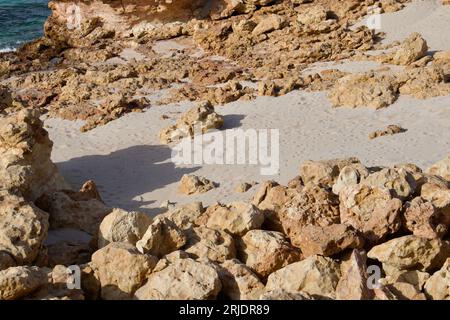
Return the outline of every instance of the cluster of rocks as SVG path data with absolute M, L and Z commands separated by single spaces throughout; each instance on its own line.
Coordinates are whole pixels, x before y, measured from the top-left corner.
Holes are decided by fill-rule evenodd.
M 414 299 L 448 299 L 450 295 L 450 245 L 448 229 L 450 225 L 450 158 L 444 159 L 424 171 L 412 164 L 402 164 L 391 167 L 366 167 L 355 158 L 324 161 L 308 161 L 301 164 L 299 174 L 285 186 L 269 181 L 262 183 L 250 202 L 217 203 L 206 207 L 198 202 L 172 208 L 153 218 L 143 213 L 110 208 L 103 202 L 93 182 L 89 181 L 78 191 L 69 189 L 50 160 L 51 142 L 35 111 L 25 110 L 1 120 L 0 147 L 2 151 L 0 209 L 0 299 L 142 299 Z M 50 241 L 55 233 L 70 232 L 84 235 L 88 239 L 80 242 L 68 238 Z M 74 275 L 68 271 L 79 269 L 80 287 L 75 286 Z M 209 185 L 204 181 L 192 181 L 194 185 L 200 182 L 205 189 Z
M 83 17 L 80 28 L 67 29 L 68 1 L 52 1 L 50 5 L 53 13 L 46 23 L 44 37 L 25 45 L 16 52 L 0 54 L 0 114 L 9 114 L 23 108 L 31 108 L 63 119 L 87 121 L 81 130 L 87 131 L 116 119 L 130 112 L 139 112 L 152 105 L 174 103 L 185 101 L 209 101 L 213 105 L 254 98 L 258 95 L 279 96 L 294 90 L 329 90 L 329 98 L 334 106 L 382 108 L 392 104 L 400 94 L 423 98 L 449 94 L 450 88 L 448 81 L 449 52 L 428 53 L 426 41 L 418 34 L 413 34 L 402 43 L 390 45 L 392 51 L 377 57 L 367 54 L 367 50 L 386 49 L 379 40 L 384 36 L 365 27 L 349 28 L 364 16 L 376 4 L 384 13 L 402 9 L 407 0 L 365 1 L 344 0 L 339 2 L 328 0 L 301 1 L 291 0 L 268 1 L 216 0 L 208 7 L 200 1 L 173 1 L 163 4 L 123 4 L 96 2 L 78 3 Z M 313 62 L 346 60 L 376 60 L 383 63 L 406 66 L 404 71 L 397 74 L 378 72 L 351 74 L 332 69 L 305 76 L 301 73 Z M 177 39 L 181 48 L 168 52 L 155 49 L 161 39 Z M 169 89 L 166 95 L 153 101 L 149 96 L 162 89 Z M 124 49 L 134 51 L 137 59 L 124 57 Z
M 392 52 L 374 58 L 385 63 L 407 66 L 404 71 L 396 74 L 372 71 L 365 73 L 347 75 L 339 79 L 329 93 L 329 98 L 334 107 L 343 106 L 355 108 L 365 106 L 377 109 L 389 106 L 396 101 L 399 95 L 410 95 L 419 99 L 423 99 L 450 94 L 450 83 L 447 76 L 450 70 L 450 52 L 439 52 L 432 56 L 427 56 L 428 46 L 425 40 L 417 33 L 413 33 Z M 388 67 L 385 71 L 389 71 Z

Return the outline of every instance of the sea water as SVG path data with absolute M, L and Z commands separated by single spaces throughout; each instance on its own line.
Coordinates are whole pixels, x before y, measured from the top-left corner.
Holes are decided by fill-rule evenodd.
M 48 8 L 48 0 L 0 0 L 0 52 L 13 51 L 23 43 L 36 39 L 42 36 L 44 23 L 47 18 L 50 14 L 50 10 Z

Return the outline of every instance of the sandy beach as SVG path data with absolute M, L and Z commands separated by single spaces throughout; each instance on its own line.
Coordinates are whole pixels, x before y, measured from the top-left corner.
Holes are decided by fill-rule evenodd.
M 0 52 L 0 300 L 176 300 L 185 304 L 181 308 L 166 304 L 151 304 L 152 313 L 160 308 L 170 318 L 188 314 L 211 316 L 235 300 L 264 300 L 250 308 L 258 317 L 271 300 L 300 300 L 294 310 L 303 310 L 312 300 L 450 300 L 450 2 L 446 0 L 186 0 L 156 1 L 56 0 L 48 2 L 48 16 L 40 37 L 10 52 Z M 184 300 L 217 300 L 213 306 L 193 310 Z M 16 0 L 34 13 L 38 3 Z M 0 14 L 0 23 L 18 23 Z M 19 7 L 0 4 L 12 13 Z M 247 302 L 236 304 L 242 311 Z M 269 307 L 266 314 L 277 314 Z
M 105 200 L 109 205 L 130 210 L 141 210 L 152 214 L 161 213 L 160 204 L 166 200 L 180 204 L 201 201 L 206 205 L 219 201 L 248 200 L 257 186 L 247 193 L 240 194 L 234 190 L 242 182 L 274 180 L 284 184 L 297 175 L 300 163 L 306 160 L 321 160 L 355 156 L 368 166 L 387 166 L 407 162 L 414 163 L 424 169 L 447 155 L 450 150 L 450 96 L 422 100 L 402 96 L 391 106 L 378 110 L 366 108 L 352 109 L 332 107 L 326 96 L 326 92 L 307 92 L 299 90 L 280 97 L 258 97 L 252 101 L 238 101 L 216 107 L 216 111 L 225 117 L 225 129 L 239 128 L 246 129 L 268 129 L 275 128 L 280 130 L 280 173 L 274 176 L 261 176 L 257 165 L 208 165 L 176 167 L 172 162 L 170 148 L 159 143 L 158 133 L 162 128 L 174 122 L 181 112 L 186 111 L 193 103 L 182 103 L 174 105 L 153 106 L 139 114 L 130 114 L 89 132 L 80 134 L 79 129 L 83 123 L 56 119 L 46 119 L 46 125 L 54 144 L 52 158 L 57 164 L 63 175 L 75 188 L 89 179 L 96 181 Z M 444 7 L 437 1 L 414 1 L 401 11 L 382 15 L 381 26 L 387 36 L 385 42 L 401 41 L 412 32 L 420 32 L 430 45 L 430 50 L 450 50 L 450 33 L 435 32 L 450 23 L 450 7 Z M 179 181 L 183 175 L 191 173 L 205 177 L 220 184 L 218 188 L 201 195 L 185 196 L 177 191 Z M 362 62 L 317 63 L 303 72 L 335 68 L 348 72 L 363 72 L 377 69 L 382 65 L 376 62 Z M 370 133 L 395 123 L 407 129 L 404 133 L 372 140 L 367 139 Z M 179 47 L 175 40 L 169 40 L 157 45 L 165 50 Z M 170 119 L 160 120 L 161 115 L 170 115 Z M 128 50 L 126 58 L 134 51 Z

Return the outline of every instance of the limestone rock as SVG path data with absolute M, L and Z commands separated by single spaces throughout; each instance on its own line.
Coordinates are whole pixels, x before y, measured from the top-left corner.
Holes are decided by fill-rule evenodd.
M 372 187 L 385 188 L 389 190 L 393 196 L 401 200 L 405 200 L 414 193 L 416 188 L 416 184 L 414 178 L 411 173 L 404 169 L 394 169 L 386 168 L 379 171 L 375 172 L 371 174 L 361 182 Z
M 428 50 L 428 46 L 426 41 L 422 37 L 419 33 L 413 33 L 402 43 L 395 53 L 392 58 L 392 63 L 400 65 L 407 65 L 412 63 L 416 61 L 425 56 Z
M 389 135 L 394 135 L 400 133 L 406 132 L 407 130 L 398 125 L 389 125 L 385 128 L 387 129 L 379 130 L 377 130 L 369 134 L 369 138 L 370 140 L 384 136 Z
M 102 248 L 111 242 L 127 242 L 133 245 L 135 245 L 137 241 L 141 239 L 152 222 L 152 219 L 146 214 L 138 212 L 129 212 L 119 209 L 114 209 L 110 214 L 105 217 L 99 227 L 98 244 L 98 248 Z
M 197 262 L 188 258 L 186 259 L 177 259 L 167 267 L 160 271 L 153 273 L 149 276 L 146 284 L 136 291 L 135 298 L 139 300 L 204 300 L 215 299 L 221 288 L 221 282 L 218 274 L 216 270 L 208 264 Z
M 360 163 L 357 158 L 350 158 L 346 159 L 339 159 L 320 161 L 306 161 L 301 164 L 300 169 L 300 175 L 304 184 L 312 183 L 312 184 L 325 186 L 332 187 L 339 175 L 341 171 L 345 166 L 349 166 Z
M 166 268 L 177 260 L 190 258 L 189 254 L 184 251 L 180 250 L 178 250 L 170 253 L 164 256 L 159 260 L 157 264 L 153 270 L 153 272 L 158 272 Z M 203 262 L 206 260 L 202 260 Z
M 18 266 L 20 267 L 12 267 L 2 271 L 0 271 L 0 300 L 16 300 L 24 297 L 36 290 L 40 287 L 47 283 L 47 272 L 43 269 L 36 267 Z
M 448 258 L 440 270 L 435 272 L 427 281 L 424 286 L 424 290 L 427 296 L 431 297 L 431 299 L 436 300 L 450 300 L 450 258 Z
M 266 286 L 266 291 L 281 289 L 289 291 L 305 292 L 311 295 L 316 295 L 320 297 L 331 298 L 335 298 L 335 290 L 341 275 L 338 263 L 329 258 L 320 256 L 311 256 L 304 260 L 290 264 L 283 268 L 271 274 L 268 279 Z
M 37 257 L 40 249 L 47 235 L 49 226 L 48 221 L 48 214 L 33 205 L 28 203 L 22 198 L 4 191 L 0 191 L 0 252 L 3 252 L 3 259 L 5 266 L 11 266 L 10 258 L 19 265 L 32 263 Z
M 304 33 L 308 34 L 327 33 L 333 30 L 338 28 L 338 24 L 337 24 L 335 19 L 328 19 L 327 12 L 324 7 L 320 6 L 314 6 L 312 7 L 308 7 L 305 12 L 300 13 L 297 17 L 297 21 L 300 25 Z
M 278 232 L 261 230 L 251 230 L 244 235 L 238 245 L 238 251 L 239 259 L 259 275 L 265 278 L 275 271 L 284 267 L 287 265 L 300 260 L 301 256 L 300 250 L 293 247 L 287 242 L 283 234 Z
M 284 23 L 285 23 L 285 19 L 281 16 L 274 14 L 273 14 L 263 18 L 256 26 L 251 33 L 255 36 L 261 35 L 262 34 L 271 32 L 275 30 L 281 29 Z
M 146 253 L 160 257 L 178 249 L 184 246 L 186 242 L 186 237 L 182 231 L 169 219 L 162 217 L 157 217 L 154 221 L 148 228 L 141 240 L 139 240 L 136 244 L 137 249 L 142 253 Z
M 133 296 L 134 292 L 144 284 L 147 277 L 149 276 L 156 264 L 157 258 L 153 256 L 139 253 L 135 247 L 128 243 L 114 242 L 95 252 L 92 257 L 92 264 L 94 268 L 98 270 L 98 274 L 101 285 L 101 298 L 108 300 L 116 300 L 129 299 Z
M 377 109 L 387 107 L 397 100 L 398 85 L 394 77 L 385 75 L 378 75 L 372 72 L 368 73 L 358 74 L 352 74 L 344 77 L 338 80 L 328 96 L 334 107 L 349 107 L 351 108 L 366 107 Z
M 182 115 L 175 125 L 170 126 L 164 129 L 160 133 L 160 139 L 162 143 L 167 144 L 172 142 L 176 142 L 187 137 L 192 137 L 197 134 L 201 134 L 206 132 L 211 129 L 218 129 L 222 126 L 224 122 L 223 118 L 214 111 L 214 107 L 208 102 L 202 103 L 197 106 L 192 108 Z
M 235 188 L 236 192 L 240 193 L 244 193 L 251 189 L 255 184 L 258 184 L 255 182 L 250 182 L 252 183 L 246 182 L 244 182 L 240 184 Z
M 201 202 L 195 202 L 188 204 L 177 207 L 159 216 L 164 217 L 170 220 L 177 225 L 177 227 L 183 230 L 189 229 L 194 226 L 197 219 L 205 212 L 205 208 L 203 206 Z
M 444 159 L 443 159 L 432 165 L 425 171 L 428 173 L 434 175 L 438 175 L 442 177 L 448 181 L 450 181 L 450 156 L 449 156 Z
M 307 25 L 318 24 L 327 19 L 327 14 L 326 10 L 322 7 L 320 6 L 316 6 L 318 7 L 313 7 L 309 9 L 303 13 L 298 15 L 297 17 L 297 21 L 298 21 L 302 24 Z
M 391 292 L 396 296 L 397 300 L 426 300 L 426 296 L 419 290 L 413 285 L 405 282 L 397 282 L 387 286 L 387 288 Z
M 284 204 L 279 213 L 279 217 L 284 232 L 295 246 L 299 246 L 298 240 L 304 228 L 309 225 L 322 226 L 322 227 L 334 224 L 340 222 L 337 197 L 329 191 L 323 188 L 315 186 L 307 186 L 290 200 Z
M 12 192 L 21 194 L 27 200 L 33 201 L 46 191 L 68 187 L 66 183 L 59 173 L 56 167 L 50 160 L 50 156 L 53 144 L 49 138 L 47 131 L 43 129 L 43 124 L 37 111 L 25 109 L 14 115 L 0 119 L 0 154 L 2 155 L 0 159 L 0 190 L 9 190 Z
M 368 253 L 368 257 L 379 261 L 383 263 L 383 268 L 387 274 L 391 274 L 396 270 L 409 270 L 413 269 L 423 271 L 428 271 L 437 269 L 441 267 L 450 255 L 450 242 L 439 239 L 433 239 L 431 240 L 417 237 L 413 235 L 409 235 L 398 238 L 396 238 L 374 247 Z
M 425 202 L 422 198 L 418 197 L 405 205 L 404 218 L 404 226 L 416 236 L 429 239 L 440 238 L 447 233 L 447 226 L 441 222 L 441 215 L 437 208 L 430 202 Z
M 406 71 L 396 75 L 397 81 L 399 85 L 399 93 L 403 95 L 409 95 L 419 99 L 426 99 L 439 96 L 447 96 L 450 92 L 450 85 L 446 79 L 447 79 L 448 70 L 444 67 L 433 63 L 431 66 L 410 68 L 404 70 Z
M 364 245 L 364 241 L 353 227 L 343 224 L 335 224 L 323 227 L 311 225 L 305 227 L 300 234 L 298 239 L 291 239 L 293 244 L 300 247 L 303 255 L 306 257 L 313 255 L 331 256 L 340 252 L 348 248 L 360 248 Z
M 106 206 L 100 198 L 92 181 L 88 181 L 78 192 L 69 190 L 63 190 L 47 193 L 41 196 L 36 202 L 37 206 L 50 214 L 50 227 L 54 229 L 61 228 L 72 228 L 82 230 L 93 235 L 98 233 L 99 227 L 102 221 L 113 209 Z
M 341 223 L 349 224 L 363 233 L 364 237 L 368 242 L 373 244 L 378 242 L 388 235 L 397 232 L 401 226 L 401 218 L 400 214 L 402 207 L 402 202 L 398 199 L 393 199 L 388 190 L 375 187 L 371 187 L 363 184 L 346 187 L 342 190 L 339 196 L 340 200 L 340 213 Z
M 440 214 L 439 222 L 447 226 L 450 226 L 450 189 L 433 183 L 425 183 L 421 189 L 421 197 L 425 200 L 430 202 L 439 210 Z
M 205 178 L 194 175 L 190 175 L 184 174 L 180 182 L 179 189 L 180 193 L 188 195 L 204 193 L 215 188 L 214 183 L 209 180 Z
M 210 228 L 223 230 L 238 236 L 244 235 L 247 231 L 260 228 L 264 220 L 264 215 L 256 207 L 251 204 L 240 202 L 233 202 L 227 205 L 217 204 L 210 206 L 206 211 L 197 221 L 197 225 L 204 225 Z
M 361 164 L 354 164 L 343 167 L 340 171 L 339 175 L 336 181 L 332 186 L 332 190 L 334 194 L 339 195 L 340 191 L 347 186 L 355 185 L 361 182 L 365 178 L 369 175 L 368 169 Z
M 222 284 L 222 292 L 229 298 L 233 300 L 257 300 L 264 290 L 264 285 L 260 280 L 247 266 L 236 259 L 227 260 L 222 263 L 219 268 L 219 274 Z
M 374 292 L 367 287 L 367 275 L 366 254 L 354 249 L 345 269 L 342 273 L 342 275 L 336 287 L 336 298 L 340 300 L 369 300 L 374 298 Z
M 422 291 L 423 288 L 426 282 L 430 277 L 431 276 L 427 273 L 416 270 L 404 270 L 388 276 L 384 279 L 390 284 L 401 282 L 404 282 L 412 285 L 417 288 L 418 291 Z
M 226 260 L 235 258 L 236 254 L 236 251 L 233 237 L 224 231 L 211 229 L 206 227 L 200 226 L 187 231 L 187 239 L 184 251 L 194 258 L 205 258 L 215 262 L 221 263 Z
M 277 183 L 273 181 L 265 181 L 261 186 L 253 197 L 252 204 L 256 206 L 260 211 L 264 213 L 265 219 L 264 224 L 266 229 L 277 231 L 283 231 L 280 219 L 279 218 L 279 212 L 283 205 L 292 197 L 295 192 L 290 192 L 286 187 L 282 186 Z

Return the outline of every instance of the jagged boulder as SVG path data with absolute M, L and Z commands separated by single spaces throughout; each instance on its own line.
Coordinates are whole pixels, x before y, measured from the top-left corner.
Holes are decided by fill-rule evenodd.
M 238 255 L 241 261 L 243 262 L 256 273 L 264 278 L 265 278 L 277 270 L 289 264 L 300 260 L 301 256 L 300 250 L 297 249 L 290 245 L 282 233 L 272 231 L 258 230 L 251 230 L 244 235 L 238 243 Z
M 135 245 L 137 241 L 141 239 L 152 222 L 152 219 L 146 214 L 138 212 L 129 212 L 119 209 L 114 209 L 111 213 L 104 218 L 99 228 L 98 243 L 98 247 L 101 248 L 112 242 L 127 242 L 133 245 Z
M 95 252 L 92 256 L 92 266 L 97 270 L 99 279 L 101 286 L 101 298 L 108 300 L 116 300 L 131 299 L 136 290 L 142 286 L 149 275 L 150 275 L 158 260 L 156 257 L 146 254 L 142 254 L 132 245 L 128 243 L 114 242 Z
M 83 185 L 79 191 L 63 190 L 45 193 L 40 198 L 36 200 L 36 205 L 43 210 L 50 214 L 50 227 L 54 229 L 61 228 L 71 228 L 81 230 L 93 235 L 98 233 L 100 225 L 103 219 L 113 210 L 105 205 L 100 196 L 95 185 L 92 181 L 88 181 Z
M 146 253 L 160 257 L 169 253 L 177 250 L 184 246 L 186 242 L 186 235 L 170 220 L 163 217 L 157 217 L 154 221 L 148 228 L 141 240 L 139 240 L 136 244 L 137 249 L 142 253 Z
M 43 123 L 39 118 L 39 113 L 34 110 L 23 109 L 17 114 L 2 118 L 0 118 L 0 154 L 2 155 L 0 159 L 0 190 L 8 190 L 12 192 L 21 194 L 25 199 L 33 201 L 46 191 L 67 188 L 68 186 L 58 171 L 56 166 L 52 162 L 50 158 L 53 143 L 49 138 L 48 133 L 43 127 Z
M 135 296 L 136 300 L 209 300 L 215 298 L 221 289 L 221 282 L 218 274 L 214 267 L 206 263 L 198 262 L 189 258 L 184 259 L 176 259 L 166 267 L 160 271 L 154 272 L 149 276 L 146 284 L 136 291 Z
M 2 251 L 4 267 L 17 264 L 19 265 L 32 263 L 37 257 L 44 240 L 47 236 L 49 226 L 48 219 L 48 214 L 25 200 L 21 197 L 2 190 L 0 193 L 0 253 Z
M 368 253 L 368 257 L 382 262 L 384 271 L 388 274 L 393 274 L 398 272 L 398 270 L 413 270 L 426 271 L 435 270 L 441 268 L 447 258 L 450 257 L 450 242 L 439 239 L 434 239 L 430 240 L 412 235 L 408 235 L 402 237 L 396 238 L 374 247 Z
M 253 205 L 243 202 L 233 202 L 227 205 L 218 203 L 209 207 L 206 211 L 197 221 L 197 225 L 204 225 L 210 228 L 223 230 L 238 236 L 244 235 L 247 231 L 260 228 L 264 221 L 264 214 Z
M 271 274 L 268 278 L 266 286 L 266 291 L 269 291 L 279 289 L 296 292 L 305 292 L 311 295 L 318 296 L 324 298 L 335 298 L 335 291 L 341 275 L 339 267 L 339 264 L 330 258 L 319 256 L 311 256 L 304 260 L 290 264 L 283 268 Z

